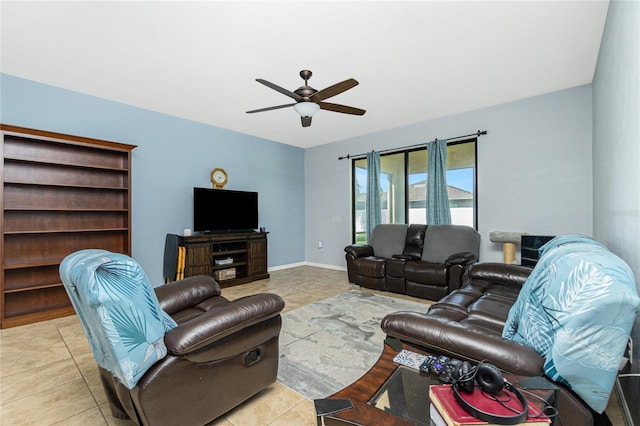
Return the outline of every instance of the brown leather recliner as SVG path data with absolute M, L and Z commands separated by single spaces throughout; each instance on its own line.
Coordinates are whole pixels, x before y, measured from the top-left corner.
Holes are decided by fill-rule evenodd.
M 469 226 L 455 225 L 382 224 L 375 227 L 367 245 L 356 244 L 345 247 L 348 276 L 350 282 L 367 288 L 390 291 L 427 299 L 436 300 L 460 287 L 465 272 L 470 265 L 479 259 L 480 234 Z
M 427 312 L 398 312 L 387 315 L 381 322 L 381 327 L 387 335 L 418 346 L 429 352 L 478 363 L 482 361 L 488 361 L 507 372 L 522 376 L 540 376 L 544 374 L 543 367 L 545 360 L 532 348 L 517 342 L 502 338 L 502 332 L 511 307 L 515 302 L 522 287 L 531 272 L 530 268 L 499 263 L 476 263 L 469 268 L 464 286 L 430 306 Z M 595 414 L 572 392 L 561 383 L 555 383 L 558 387 L 558 403 L 560 424 L 567 426 L 584 426 L 593 424 Z
M 225 413 L 276 381 L 279 356 L 280 313 L 285 302 L 275 294 L 259 294 L 230 301 L 221 296 L 221 288 L 210 276 L 197 276 L 154 288 L 162 309 L 178 323 L 177 327 L 167 332 L 164 339 L 168 354 L 149 369 L 132 389 L 128 389 L 108 371 L 99 367 L 101 379 L 113 416 L 132 420 L 141 425 L 204 425 Z

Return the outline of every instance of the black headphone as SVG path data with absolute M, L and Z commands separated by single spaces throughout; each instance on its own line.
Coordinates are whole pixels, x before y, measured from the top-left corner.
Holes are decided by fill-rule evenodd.
M 526 421 L 528 414 L 528 404 L 527 400 L 521 392 L 511 383 L 505 380 L 500 369 L 491 364 L 483 362 L 474 367 L 468 361 L 463 361 L 453 372 L 452 376 L 453 382 L 453 391 L 456 400 L 459 404 L 466 412 L 479 419 L 492 423 L 503 425 L 515 425 Z M 461 396 L 460 391 L 470 393 L 474 391 L 474 378 L 481 390 L 487 393 L 494 395 L 498 394 L 503 388 L 513 393 L 521 404 L 523 408 L 522 412 L 518 412 L 512 416 L 506 416 L 494 414 L 483 411 L 472 405 Z

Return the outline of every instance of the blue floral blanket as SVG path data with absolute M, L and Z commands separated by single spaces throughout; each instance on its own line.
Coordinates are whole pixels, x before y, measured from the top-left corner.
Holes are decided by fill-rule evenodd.
M 553 239 L 540 248 L 540 259 L 522 289 L 516 302 L 511 308 L 502 337 L 520 342 L 535 349 L 545 360 L 544 369 L 547 376 L 568 386 L 596 412 L 602 413 L 607 405 L 635 318 L 640 309 L 640 300 L 632 271 L 624 261 L 612 253 L 603 245 L 587 237 L 575 235 L 565 235 Z
M 112 373 L 129 389 L 133 388 L 142 375 L 156 362 L 164 357 L 167 351 L 164 341 L 165 332 L 176 327 L 176 323 L 161 308 L 146 275 L 137 262 L 123 254 L 112 253 L 104 250 L 88 249 L 72 253 L 63 260 L 60 267 L 60 275 L 88 339 L 97 364 Z

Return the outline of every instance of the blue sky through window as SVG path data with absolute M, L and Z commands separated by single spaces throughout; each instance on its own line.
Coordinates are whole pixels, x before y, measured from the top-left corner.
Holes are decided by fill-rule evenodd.
M 467 168 L 465 169 L 461 169 L 451 170 L 447 171 L 447 184 L 454 187 L 470 192 L 473 192 L 473 168 Z

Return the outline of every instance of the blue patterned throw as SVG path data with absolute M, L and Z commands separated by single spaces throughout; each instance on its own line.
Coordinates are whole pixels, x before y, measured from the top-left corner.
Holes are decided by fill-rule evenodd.
M 567 385 L 595 411 L 601 413 L 605 410 L 635 318 L 640 309 L 640 301 L 632 272 L 626 263 L 601 244 L 584 236 L 564 235 L 553 239 L 540 248 L 540 260 L 525 283 L 516 302 L 511 308 L 502 336 L 532 347 L 545 358 L 544 371 L 549 377 Z
M 141 376 L 158 360 L 164 358 L 167 352 L 164 342 L 165 332 L 176 327 L 176 323 L 161 308 L 145 273 L 135 261 L 126 255 L 113 253 L 103 250 L 88 249 L 76 252 L 66 257 L 60 265 L 60 274 L 66 290 L 77 313 L 98 365 L 109 371 L 115 376 L 129 389 L 133 388 Z

